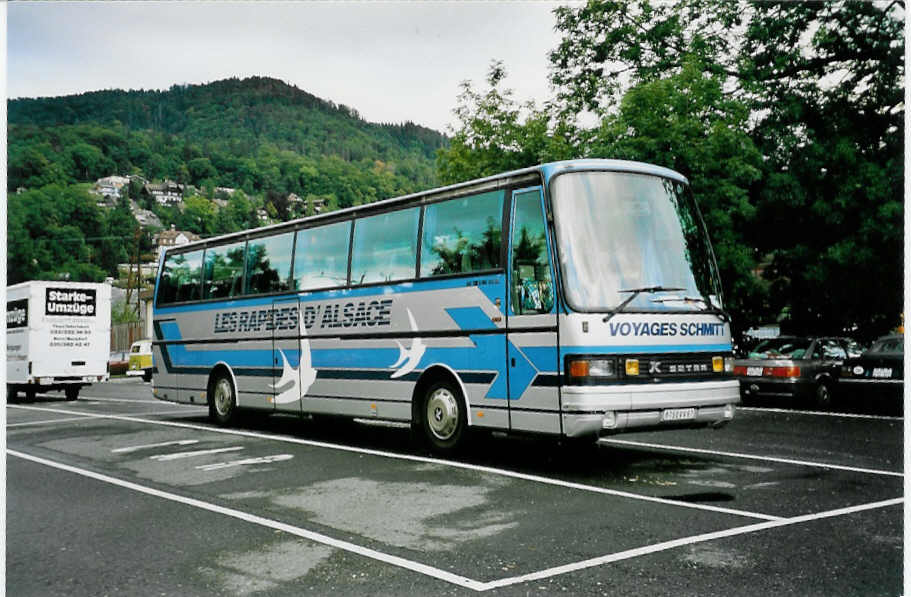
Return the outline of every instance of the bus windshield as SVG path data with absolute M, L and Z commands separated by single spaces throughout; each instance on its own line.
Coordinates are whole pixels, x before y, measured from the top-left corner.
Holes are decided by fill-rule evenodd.
M 720 284 L 714 259 L 702 221 L 689 189 L 683 183 L 652 175 L 618 172 L 589 171 L 569 173 L 555 177 L 552 186 L 553 205 L 565 295 L 570 306 L 581 311 L 609 311 L 628 301 L 623 310 L 648 311 L 697 311 L 720 307 Z

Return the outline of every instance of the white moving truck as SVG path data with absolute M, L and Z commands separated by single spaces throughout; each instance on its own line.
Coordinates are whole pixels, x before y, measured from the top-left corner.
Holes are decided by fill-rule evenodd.
M 111 322 L 111 288 L 108 284 L 47 281 L 30 281 L 7 287 L 7 399 L 12 402 L 21 390 L 31 401 L 37 391 L 64 390 L 67 400 L 76 400 L 82 386 L 107 380 L 109 376 L 108 368 Z

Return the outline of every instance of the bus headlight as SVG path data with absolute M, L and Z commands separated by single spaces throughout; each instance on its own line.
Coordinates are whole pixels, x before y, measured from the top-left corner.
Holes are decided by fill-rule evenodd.
M 579 384 L 595 382 L 600 379 L 615 379 L 617 376 L 617 363 L 615 359 L 611 358 L 580 358 L 576 358 L 568 359 L 566 370 L 568 374 L 570 382 Z

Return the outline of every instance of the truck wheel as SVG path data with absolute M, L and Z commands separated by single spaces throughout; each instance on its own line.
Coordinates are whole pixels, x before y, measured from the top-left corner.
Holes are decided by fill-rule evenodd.
M 148 371 L 143 373 L 143 380 L 146 382 L 151 382 L 152 380 L 152 371 Z
M 450 454 L 455 452 L 462 446 L 467 426 L 467 417 L 461 392 L 450 383 L 443 381 L 430 386 L 425 395 L 422 422 L 424 434 L 434 451 Z
M 6 388 L 7 394 L 7 402 L 12 403 L 18 400 L 18 389 L 14 386 L 7 384 Z
M 67 401 L 73 401 L 77 400 L 80 390 L 80 386 L 76 385 L 70 385 L 65 388 L 65 395 Z
M 36 390 L 34 389 L 26 389 L 25 392 L 25 398 L 26 402 L 34 402 L 36 397 Z
M 219 373 L 213 379 L 210 387 L 209 398 L 209 417 L 216 423 L 221 426 L 226 426 L 230 424 L 235 417 L 237 408 L 236 403 L 236 397 L 233 385 L 229 377 L 224 373 Z

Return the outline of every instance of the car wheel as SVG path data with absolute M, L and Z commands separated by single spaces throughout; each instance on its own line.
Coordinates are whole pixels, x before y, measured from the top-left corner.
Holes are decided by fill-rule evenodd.
M 227 426 L 233 421 L 236 415 L 237 408 L 235 391 L 231 380 L 226 373 L 220 373 L 215 376 L 211 383 L 208 402 L 210 419 L 221 426 Z
M 830 408 L 832 405 L 833 398 L 831 389 L 828 384 L 824 382 L 820 382 L 816 387 L 814 395 L 814 405 L 818 408 L 824 410 Z
M 454 453 L 461 447 L 466 436 L 467 418 L 463 398 L 460 391 L 450 383 L 445 381 L 431 385 L 425 395 L 423 403 L 422 424 L 425 437 L 434 451 L 442 453 Z
M 80 390 L 80 386 L 76 385 L 69 385 L 64 389 L 66 400 L 69 401 L 73 401 L 77 400 Z

